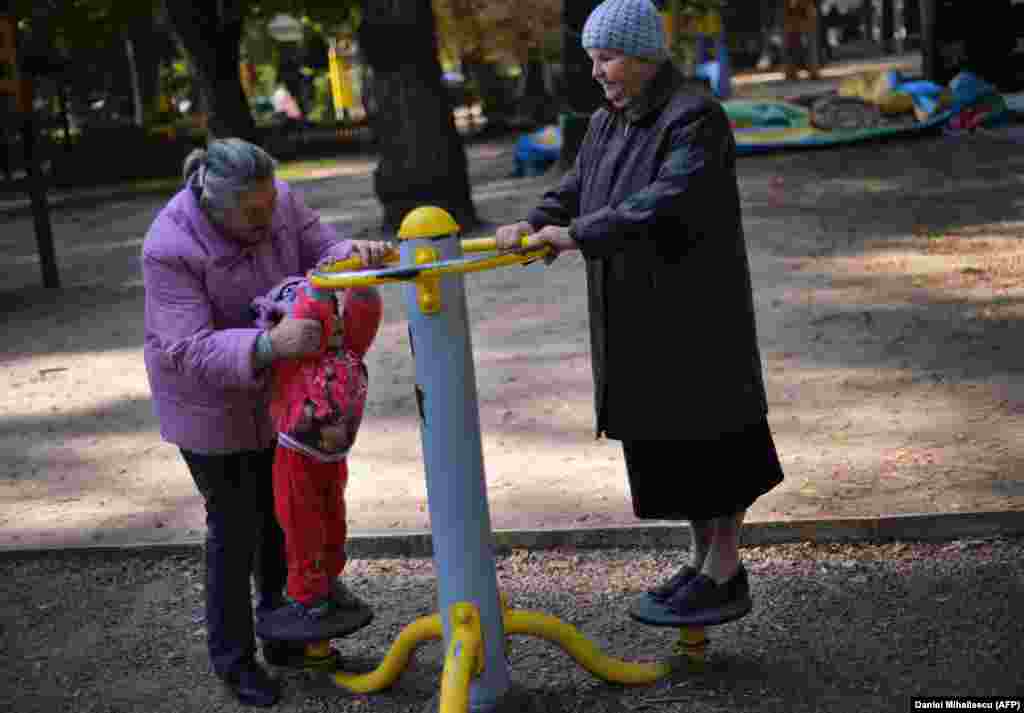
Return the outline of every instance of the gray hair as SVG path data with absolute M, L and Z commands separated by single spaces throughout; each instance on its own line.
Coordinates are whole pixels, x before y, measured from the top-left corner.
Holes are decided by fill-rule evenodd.
M 183 165 L 183 177 L 186 183 L 195 175 L 197 188 L 201 191 L 200 200 L 202 206 L 214 219 L 222 219 L 227 211 L 238 206 L 240 196 L 254 188 L 257 183 L 274 176 L 277 163 L 268 153 L 258 146 L 238 138 L 229 138 L 211 141 L 205 149 L 196 149 L 189 154 Z

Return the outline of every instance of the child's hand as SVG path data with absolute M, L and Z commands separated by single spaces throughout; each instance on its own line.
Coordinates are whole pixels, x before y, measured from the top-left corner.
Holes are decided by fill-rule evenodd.
M 350 445 L 349 429 L 345 423 L 339 423 L 337 424 L 321 426 L 321 440 L 324 450 L 331 452 L 342 450 Z
M 311 319 L 297 319 L 290 317 L 285 317 L 278 325 L 268 332 L 273 353 L 276 358 L 299 358 L 313 356 L 319 352 L 321 335 L 321 326 L 319 322 Z

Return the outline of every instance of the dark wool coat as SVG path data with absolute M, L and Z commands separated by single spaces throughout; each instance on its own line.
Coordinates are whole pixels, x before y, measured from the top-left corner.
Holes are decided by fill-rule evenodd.
M 733 133 L 722 106 L 704 92 L 693 91 L 670 62 L 665 62 L 643 96 L 621 111 L 602 107 L 592 117 L 574 167 L 526 218 L 537 229 L 550 224 L 569 227 L 586 260 L 597 434 L 620 440 L 712 439 L 765 419 L 767 404 L 757 340 L 751 278 L 742 225 Z

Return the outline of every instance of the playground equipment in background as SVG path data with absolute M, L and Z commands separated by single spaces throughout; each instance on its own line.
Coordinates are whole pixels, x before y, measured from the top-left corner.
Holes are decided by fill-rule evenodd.
M 514 175 L 518 177 L 530 177 L 542 175 L 552 164 L 558 160 L 562 149 L 562 134 L 560 126 L 550 125 L 520 137 L 516 144 L 514 155 L 515 168 Z
M 723 31 L 719 20 L 717 27 L 711 26 L 718 31 L 712 34 L 699 33 L 696 37 L 696 62 L 695 73 L 698 78 L 707 80 L 716 98 L 723 101 L 732 98 L 732 74 L 728 48 Z M 714 49 L 713 57 L 711 53 L 712 45 Z
M 752 154 L 799 148 L 813 148 L 842 145 L 880 138 L 918 135 L 929 131 L 949 128 L 954 130 L 999 125 L 1011 116 L 1004 98 L 990 85 L 971 73 L 961 72 L 945 88 L 928 81 L 907 81 L 898 72 L 886 72 L 846 83 L 841 99 L 863 102 L 879 109 L 881 123 L 863 122 L 859 127 L 826 129 L 814 125 L 811 110 L 793 102 L 732 100 L 722 103 L 733 125 L 738 154 Z M 914 116 L 894 114 L 895 108 L 913 106 Z
M 309 274 L 316 288 L 335 289 L 403 282 L 409 327 L 410 346 L 415 362 L 416 384 L 435 566 L 438 576 L 439 612 L 415 621 L 404 628 L 377 669 L 367 674 L 333 673 L 336 685 L 363 694 L 390 687 L 408 663 L 414 648 L 425 640 L 443 638 L 446 651 L 439 700 L 441 713 L 496 710 L 512 687 L 505 646 L 508 634 L 540 637 L 561 646 L 576 662 L 598 677 L 621 684 L 653 683 L 673 670 L 672 663 L 631 663 L 607 656 L 572 626 L 541 612 L 510 609 L 498 587 L 483 462 L 475 376 L 463 274 L 508 265 L 525 265 L 547 256 L 550 248 L 525 245 L 515 251 L 468 257 L 463 254 L 495 252 L 496 239 L 459 240 L 459 227 L 446 211 L 432 207 L 419 207 L 406 216 L 399 229 L 400 249 L 385 258 L 400 265 L 364 271 L 358 258 L 336 262 Z M 704 626 L 683 626 L 676 652 L 687 662 L 703 662 L 707 646 Z
M 670 47 L 676 46 L 678 36 L 686 36 L 694 42 L 694 73 L 698 78 L 707 80 L 715 96 L 721 100 L 726 100 L 732 97 L 732 73 L 728 47 L 726 43 L 724 26 L 720 14 L 714 10 L 702 15 L 683 14 L 673 11 L 669 2 L 670 9 L 662 12 L 663 25 Z

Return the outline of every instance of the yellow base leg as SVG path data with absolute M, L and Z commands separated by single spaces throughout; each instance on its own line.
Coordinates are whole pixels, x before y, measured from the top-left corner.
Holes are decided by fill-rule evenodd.
M 527 635 L 542 638 L 558 645 L 589 673 L 610 682 L 629 685 L 652 684 L 673 671 L 672 663 L 642 663 L 630 662 L 608 656 L 574 627 L 553 616 L 538 612 L 508 609 L 506 597 L 501 595 L 505 635 Z M 453 638 L 445 657 L 441 686 L 441 713 L 461 713 L 468 703 L 469 687 L 474 677 L 480 673 L 483 659 L 479 614 L 474 605 L 461 602 L 453 606 Z M 414 647 L 425 640 L 443 638 L 442 621 L 438 613 L 418 620 L 403 630 L 378 668 L 368 674 L 333 673 L 335 685 L 359 693 L 371 693 L 391 686 L 408 664 Z M 704 627 L 689 627 L 681 630 L 680 641 L 676 644 L 675 653 L 694 663 L 703 663 L 708 642 Z
M 309 642 L 305 645 L 303 653 L 304 657 L 304 662 L 303 667 L 308 670 L 315 671 L 322 671 L 333 670 L 337 664 L 337 654 L 332 648 L 329 640 L 322 640 L 324 641 Z
M 414 649 L 423 641 L 443 638 L 443 626 L 439 613 L 417 619 L 402 631 L 377 669 L 367 674 L 356 674 L 337 672 L 333 674 L 335 684 L 354 692 L 366 694 L 381 691 L 392 685 L 408 664 Z
M 673 649 L 673 653 L 685 659 L 689 665 L 699 668 L 705 664 L 707 652 L 710 641 L 706 633 L 705 627 L 699 626 L 680 628 L 680 637 Z
M 313 658 L 322 658 L 330 655 L 331 650 L 330 641 L 328 640 L 323 641 L 307 643 L 305 649 L 305 656 Z

